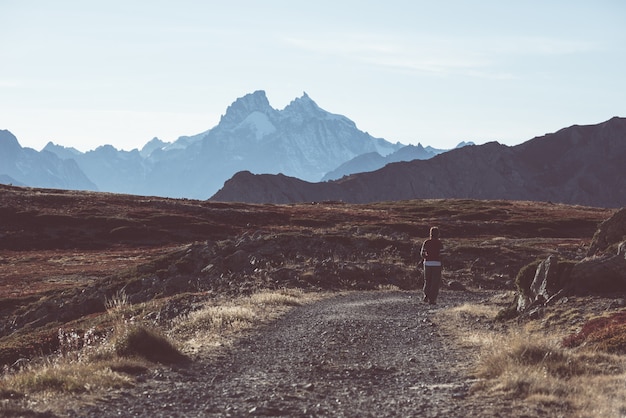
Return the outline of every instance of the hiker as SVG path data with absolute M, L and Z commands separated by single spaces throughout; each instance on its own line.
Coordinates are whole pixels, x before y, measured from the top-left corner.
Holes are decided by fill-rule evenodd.
M 423 287 L 424 297 L 424 301 L 430 304 L 436 304 L 437 297 L 439 292 L 439 288 L 441 284 L 441 274 L 442 270 L 441 259 L 442 244 L 439 238 L 439 231 L 438 227 L 431 227 L 430 232 L 430 238 L 425 240 L 421 248 L 420 254 L 423 259 L 424 277 L 424 283 Z

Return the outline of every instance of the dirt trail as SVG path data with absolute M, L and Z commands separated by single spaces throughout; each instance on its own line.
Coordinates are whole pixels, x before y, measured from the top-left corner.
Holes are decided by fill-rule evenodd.
M 432 307 L 423 303 L 415 292 L 355 292 L 341 295 L 296 308 L 280 319 L 242 339 L 231 348 L 215 357 L 196 360 L 192 366 L 174 371 L 162 372 L 133 389 L 113 392 L 93 405 L 71 412 L 69 416 L 92 417 L 135 416 L 146 417 L 305 416 L 361 417 L 376 416 L 464 417 L 473 416 L 548 416 L 547 411 L 522 409 L 505 400 L 487 399 L 467 392 L 472 382 L 466 370 L 475 353 L 457 346 L 431 319 L 437 310 L 465 302 L 481 300 L 486 294 L 462 292 L 443 292 L 439 305 Z

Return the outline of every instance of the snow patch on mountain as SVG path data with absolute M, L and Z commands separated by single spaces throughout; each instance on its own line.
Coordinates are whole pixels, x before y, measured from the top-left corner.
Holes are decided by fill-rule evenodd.
M 266 114 L 258 111 L 254 111 L 245 118 L 241 124 L 241 126 L 245 126 L 253 131 L 254 131 L 257 140 L 259 140 L 266 136 L 275 132 L 276 128 L 272 122 L 271 122 Z

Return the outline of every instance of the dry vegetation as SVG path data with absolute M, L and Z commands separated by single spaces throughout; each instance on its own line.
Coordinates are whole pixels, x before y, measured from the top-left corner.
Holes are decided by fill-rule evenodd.
M 503 396 L 515 401 L 545 405 L 565 416 L 596 417 L 612 417 L 623 416 L 626 411 L 626 391 L 623 384 L 626 379 L 626 357 L 614 354 L 602 343 L 603 339 L 584 338 L 595 334 L 586 330 L 595 330 L 598 335 L 610 335 L 614 338 L 623 338 L 623 330 L 619 320 L 613 322 L 617 317 L 623 318 L 624 310 L 609 316 L 595 317 L 593 312 L 585 310 L 584 304 L 593 305 L 591 310 L 599 308 L 592 298 L 581 298 L 572 304 L 577 307 L 560 307 L 540 321 L 501 323 L 496 320 L 502 300 L 491 300 L 479 305 L 465 305 L 440 313 L 437 321 L 454 337 L 456 344 L 477 348 L 479 354 L 468 366 L 468 372 L 477 379 L 471 391 L 478 396 Z M 584 322 L 581 331 L 572 332 L 580 326 L 576 326 Z M 552 321 L 555 317 L 560 318 L 558 322 Z M 587 345 L 580 344 L 583 339 Z
M 4 367 L 0 397 L 6 415 L 38 399 L 89 393 L 136 384 L 157 367 L 170 367 L 226 345 L 245 330 L 269 320 L 289 308 L 318 298 L 330 291 L 387 289 L 417 290 L 415 246 L 435 223 L 443 230 L 448 260 L 444 279 L 467 288 L 491 289 L 500 296 L 480 305 L 463 305 L 440 315 L 439 320 L 459 344 L 479 348 L 480 354 L 469 367 L 476 380 L 473 391 L 553 406 L 575 416 L 617 416 L 626 414 L 625 314 L 612 298 L 573 298 L 521 323 L 502 314 L 510 307 L 514 289 L 523 289 L 530 276 L 519 269 L 551 253 L 572 261 L 583 257 L 598 224 L 612 215 L 612 210 L 527 202 L 454 200 L 431 200 L 355 205 L 332 202 L 303 205 L 245 205 L 0 186 L 0 314 L 7 319 L 0 331 L 0 359 Z
M 276 318 L 291 307 L 317 300 L 321 295 L 286 289 L 278 291 L 264 291 L 245 297 L 207 302 L 194 311 L 157 326 L 146 318 L 154 306 L 130 306 L 124 294 L 119 294 L 113 299 L 107 301 L 107 316 L 111 317 L 113 326 L 109 336 L 89 341 L 88 337 L 75 333 L 58 337 L 66 343 L 56 355 L 43 357 L 25 365 L 20 369 L 5 373 L 0 382 L 0 398 L 5 400 L 0 406 L 0 414 L 20 416 L 29 412 L 25 407 L 43 403 L 54 408 L 76 395 L 93 394 L 100 391 L 134 386 L 158 367 L 171 366 L 191 361 L 196 354 L 209 355 L 220 347 L 230 345 L 233 340 L 249 329 Z

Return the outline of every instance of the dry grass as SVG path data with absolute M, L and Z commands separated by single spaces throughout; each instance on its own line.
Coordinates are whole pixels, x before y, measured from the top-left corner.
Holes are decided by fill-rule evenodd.
M 294 306 L 320 297 L 295 290 L 265 291 L 253 295 L 232 300 L 225 300 L 221 303 L 207 302 L 206 306 L 184 317 L 176 318 L 162 329 L 137 320 L 137 313 L 148 308 L 130 305 L 122 291 L 106 301 L 109 315 L 114 324 L 114 331 L 108 338 L 95 345 L 86 345 L 72 352 L 66 352 L 31 363 L 19 371 L 4 374 L 0 380 L 0 395 L 7 399 L 35 398 L 44 399 L 55 396 L 91 393 L 108 389 L 134 386 L 136 376 L 143 374 L 154 368 L 156 363 L 170 363 L 186 360 L 181 351 L 192 352 L 200 348 L 209 350 L 217 345 L 227 344 L 244 331 L 274 318 Z
M 204 307 L 183 317 L 175 318 L 159 329 L 138 319 L 151 307 L 131 305 L 123 293 L 118 293 L 106 302 L 109 318 L 114 324 L 114 331 L 108 338 L 93 345 L 82 345 L 80 349 L 43 359 L 29 364 L 21 370 L 1 375 L 0 383 L 0 416 L 29 416 L 37 413 L 28 409 L 31 401 L 49 410 L 64 411 L 73 396 L 94 396 L 108 390 L 134 386 L 137 378 L 155 368 L 157 363 L 170 363 L 190 359 L 181 352 L 189 354 L 201 351 L 206 355 L 218 346 L 230 344 L 245 331 L 274 319 L 296 305 L 319 299 L 322 295 L 305 293 L 299 290 L 281 290 L 277 291 L 265 291 L 246 297 L 207 303 Z
M 105 306 L 107 310 L 110 314 L 115 314 L 120 311 L 124 311 L 128 309 L 130 305 L 128 297 L 124 290 L 119 290 L 111 298 L 107 298 L 105 302 Z
M 302 291 L 295 289 L 285 289 L 280 291 L 265 291 L 254 294 L 250 297 L 250 303 L 253 305 L 294 306 L 300 305 L 304 294 Z
M 461 305 L 454 307 L 448 310 L 448 313 L 455 316 L 460 319 L 474 318 L 475 319 L 493 319 L 497 314 L 499 310 L 496 306 L 490 305 L 466 303 Z
M 78 394 L 114 388 L 131 387 L 134 383 L 134 376 L 145 372 L 152 367 L 151 361 L 164 362 L 175 359 L 180 360 L 182 355 L 169 341 L 157 331 L 149 329 L 143 324 L 126 320 L 132 311 L 142 307 L 132 307 L 123 292 L 118 292 L 114 297 L 106 301 L 107 314 L 113 323 L 113 331 L 108 338 L 97 338 L 92 335 L 90 330 L 82 334 L 72 330 L 59 329 L 60 350 L 58 354 L 42 358 L 29 363 L 20 370 L 4 374 L 0 381 L 0 392 L 11 393 L 29 397 L 40 396 L 44 398 L 58 394 Z
M 558 405 L 567 410 L 574 416 L 621 416 L 626 410 L 626 391 L 623 384 L 626 374 L 626 361 L 622 357 L 596 352 L 577 352 L 563 348 L 557 339 L 543 335 L 529 334 L 522 331 L 506 335 L 496 334 L 489 335 L 482 339 L 481 354 L 475 369 L 476 376 L 482 379 L 473 389 L 477 392 L 484 391 L 501 394 L 529 402 Z
M 476 396 L 483 394 L 505 396 L 521 402 L 548 405 L 561 410 L 566 416 L 595 417 L 606 417 L 623 416 L 626 412 L 626 390 L 624 383 L 626 376 L 626 359 L 622 356 L 591 350 L 573 350 L 562 346 L 562 334 L 550 335 L 532 326 L 511 325 L 508 330 L 499 331 L 475 325 L 481 322 L 490 323 L 497 314 L 497 308 L 486 305 L 476 305 L 466 304 L 441 313 L 438 319 L 441 324 L 456 337 L 457 342 L 462 345 L 474 347 L 478 353 L 473 365 L 466 371 L 479 379 L 471 392 Z
M 294 306 L 311 302 L 320 298 L 322 294 L 306 293 L 298 289 L 284 289 L 275 291 L 262 291 L 247 297 L 240 297 L 232 300 L 216 301 L 208 302 L 204 307 L 174 321 L 170 332 L 178 341 L 183 341 L 184 351 L 191 354 L 209 351 L 218 347 L 231 344 L 234 339 L 246 331 L 276 318 Z
M 69 362 L 61 361 L 51 361 L 43 364 L 33 365 L 18 373 L 5 377 L 0 384 L 4 389 L 26 394 L 42 393 L 46 394 L 57 393 L 68 393 L 72 394 L 88 392 L 101 389 L 129 387 L 133 385 L 132 375 L 123 371 L 129 370 L 130 363 L 123 364 L 107 361 Z M 135 363 L 132 370 L 146 370 Z

